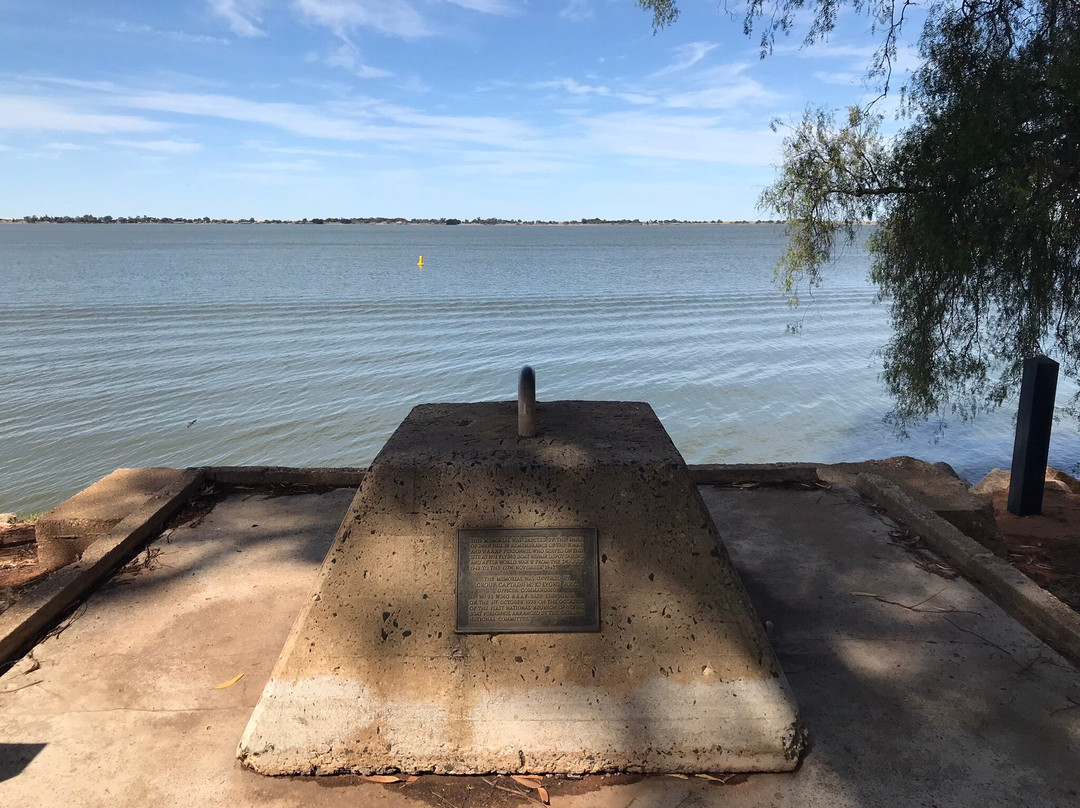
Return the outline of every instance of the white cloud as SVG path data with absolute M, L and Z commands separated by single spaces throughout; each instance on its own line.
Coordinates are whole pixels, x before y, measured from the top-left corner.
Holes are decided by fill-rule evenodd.
M 68 152 L 89 150 L 89 146 L 68 142 L 53 142 L 42 145 L 41 149 L 57 152 Z
M 400 81 L 397 86 L 402 90 L 410 93 L 419 94 L 424 94 L 431 91 L 430 86 L 424 82 L 422 78 L 417 74 L 413 74 Z
M 588 85 L 580 83 L 571 78 L 561 78 L 552 80 L 539 82 L 532 85 L 535 89 L 561 89 L 572 95 L 595 95 L 607 97 L 612 95 L 610 88 L 602 85 Z
M 602 97 L 616 98 L 635 105 L 643 105 L 655 103 L 657 99 L 652 96 L 638 92 L 632 92 L 616 91 L 605 85 L 583 84 L 572 78 L 567 77 L 533 83 L 529 88 L 536 89 L 560 89 L 573 96 L 584 97 L 591 95 Z
M 271 161 L 243 164 L 237 167 L 241 172 L 268 173 L 293 172 L 309 172 L 318 170 L 322 167 L 317 161 L 309 159 L 291 161 Z
M 105 134 L 120 132 L 152 132 L 165 128 L 162 123 L 135 116 L 85 111 L 73 108 L 64 102 L 20 95 L 0 96 L 0 129 L 61 131 Z
M 695 72 L 691 80 L 683 82 L 680 89 L 665 95 L 662 103 L 669 108 L 710 110 L 743 108 L 749 105 L 762 105 L 776 103 L 780 98 L 780 94 L 766 88 L 756 80 L 745 75 L 746 64 L 729 64 Z
M 394 0 L 390 2 L 383 0 L 295 0 L 295 7 L 310 20 L 331 30 L 341 38 L 358 28 L 369 28 L 385 35 L 413 38 L 427 36 L 433 33 L 420 15 L 407 0 Z
M 176 140 L 156 140 L 148 141 L 114 140 L 110 142 L 114 145 L 164 154 L 183 155 L 189 155 L 201 150 L 202 146 L 196 142 Z
M 655 76 L 665 75 L 686 69 L 698 63 L 718 47 L 717 43 L 698 41 L 677 46 L 674 50 L 674 59 L 670 65 L 653 74 Z
M 89 151 L 91 147 L 80 144 L 68 142 L 52 142 L 40 145 L 36 150 L 21 153 L 20 157 L 35 159 L 57 160 L 66 155 L 74 152 Z
M 504 0 L 447 0 L 452 4 L 478 12 L 503 16 L 515 16 L 520 13 L 520 9 Z
M 349 71 L 361 78 L 384 78 L 394 76 L 393 72 L 364 63 L 361 59 L 358 49 L 351 43 L 346 41 L 341 43 L 338 47 L 321 58 L 315 57 L 324 64 L 331 67 L 339 67 Z
M 264 36 L 265 32 L 256 24 L 261 21 L 261 12 L 265 0 L 207 0 L 212 12 L 226 21 L 233 32 L 240 36 L 249 37 Z
M 579 22 L 593 17 L 594 13 L 588 0 L 572 0 L 559 12 L 559 16 L 570 21 Z
M 188 33 L 183 31 L 165 30 L 158 29 L 142 24 L 134 24 L 121 21 L 113 24 L 112 29 L 117 32 L 161 37 L 187 43 L 228 45 L 230 40 L 220 37 Z
M 619 92 L 615 96 L 629 103 L 637 105 L 646 105 L 656 103 L 657 99 L 653 96 L 635 92 Z
M 421 149 L 464 144 L 520 150 L 536 142 L 537 134 L 516 119 L 494 116 L 462 116 L 431 114 L 369 98 L 355 98 L 347 102 L 335 102 L 322 105 L 256 101 L 223 94 L 130 89 L 106 82 L 85 82 L 67 79 L 51 79 L 47 82 L 94 91 L 99 106 L 137 109 L 144 113 L 156 112 L 264 125 L 304 137 L 355 142 L 367 142 Z M 63 129 L 88 132 L 151 131 L 165 128 L 167 124 L 132 116 L 71 111 L 58 101 L 18 96 L 0 96 L 0 128 L 35 129 Z
M 579 120 L 588 142 L 594 147 L 609 153 L 638 157 L 753 166 L 768 166 L 774 162 L 782 136 L 767 130 L 738 130 L 725 125 L 722 119 L 715 117 L 684 115 L 659 116 L 637 111 L 602 115 L 584 116 Z
M 864 74 L 840 71 L 836 72 L 822 71 L 814 71 L 813 76 L 821 82 L 841 86 L 849 86 L 858 85 L 863 82 Z

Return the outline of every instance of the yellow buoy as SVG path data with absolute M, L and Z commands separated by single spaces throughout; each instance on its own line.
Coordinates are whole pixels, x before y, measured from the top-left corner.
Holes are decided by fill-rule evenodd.
M 423 256 L 421 255 L 420 254 L 417 266 L 420 268 L 423 268 L 424 264 Z

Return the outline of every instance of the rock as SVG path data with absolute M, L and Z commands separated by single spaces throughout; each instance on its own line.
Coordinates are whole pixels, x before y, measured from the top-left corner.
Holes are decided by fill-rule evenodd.
M 1008 490 L 1010 482 L 1010 471 L 998 468 L 994 468 L 972 488 L 973 492 L 981 496 L 988 498 L 999 492 Z
M 995 468 L 974 486 L 973 492 L 988 498 L 999 492 L 1008 491 L 1011 475 L 1010 470 Z M 1046 487 L 1069 493 L 1080 495 L 1080 480 L 1061 470 L 1048 466 L 1045 474 Z
M 1080 495 L 1080 480 L 1061 470 L 1048 466 L 1046 476 L 1047 483 L 1052 482 L 1056 483 L 1069 493 Z
M 939 461 L 932 464 L 934 468 L 936 468 L 948 474 L 954 478 L 962 482 L 966 486 L 970 487 L 970 482 L 965 478 L 958 474 L 952 466 L 946 462 L 942 461 Z

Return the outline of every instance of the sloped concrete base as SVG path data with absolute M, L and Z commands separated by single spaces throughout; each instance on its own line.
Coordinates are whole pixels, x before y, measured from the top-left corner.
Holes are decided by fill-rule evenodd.
M 301 612 L 241 741 L 237 756 L 249 767 L 266 774 L 417 772 L 457 773 L 642 771 L 647 772 L 778 771 L 796 768 L 804 738 L 786 681 L 682 459 L 648 404 L 617 402 L 555 402 L 537 405 L 538 436 L 519 440 L 513 403 L 427 405 L 413 409 L 369 470 L 324 563 L 316 590 Z M 456 534 L 460 527 L 594 527 L 598 530 L 601 632 L 584 634 L 455 634 Z

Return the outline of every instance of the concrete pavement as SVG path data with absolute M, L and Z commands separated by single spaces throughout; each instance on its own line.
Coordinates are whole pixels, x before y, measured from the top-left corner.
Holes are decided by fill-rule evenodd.
M 917 559 L 891 534 L 896 529 L 845 488 L 702 488 L 703 494 L 791 684 L 811 737 L 811 748 L 797 773 L 738 777 L 726 785 L 700 779 L 609 777 L 544 781 L 555 806 L 827 805 L 832 806 L 1076 805 L 1080 799 L 1080 673 L 961 578 L 941 577 L 946 568 Z M 238 739 L 353 493 L 345 488 L 321 495 L 267 497 L 249 492 L 232 494 L 195 527 L 181 527 L 152 544 L 146 566 L 130 567 L 92 597 L 59 631 L 0 679 L 0 804 L 16 806 L 367 805 L 450 805 L 460 808 L 522 804 L 509 780 L 424 776 L 405 789 L 343 778 L 266 778 L 241 769 L 234 756 Z M 214 689 L 242 672 L 244 677 L 228 688 Z

